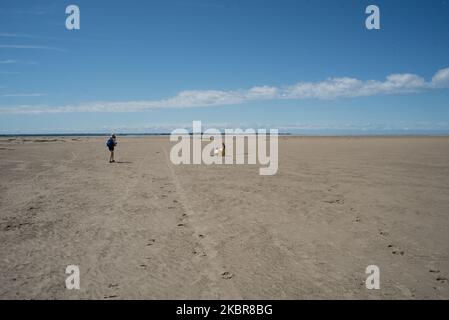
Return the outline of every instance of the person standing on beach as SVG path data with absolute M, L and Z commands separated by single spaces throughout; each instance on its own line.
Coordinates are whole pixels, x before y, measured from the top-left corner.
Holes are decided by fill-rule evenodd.
M 116 140 L 116 136 L 117 135 L 113 134 L 112 135 L 108 140 L 106 144 L 110 152 L 110 156 L 109 163 L 111 163 L 115 162 L 114 157 L 114 149 L 117 144 Z

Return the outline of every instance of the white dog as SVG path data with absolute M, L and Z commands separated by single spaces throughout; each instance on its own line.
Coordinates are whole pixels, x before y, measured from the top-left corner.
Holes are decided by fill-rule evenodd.
M 222 143 L 222 147 L 221 148 L 217 148 L 217 146 L 214 151 L 214 155 L 217 156 L 225 156 L 225 145 L 226 144 Z

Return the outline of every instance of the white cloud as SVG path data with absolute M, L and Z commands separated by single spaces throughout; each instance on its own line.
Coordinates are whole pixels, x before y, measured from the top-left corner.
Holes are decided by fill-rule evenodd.
M 0 96 L 2 97 L 35 97 L 46 96 L 46 94 L 44 93 L 16 93 L 12 94 L 4 94 Z
M 353 78 L 331 78 L 323 82 L 309 83 L 299 83 L 288 88 L 285 93 L 285 98 L 298 99 L 304 99 L 308 98 L 321 99 L 332 99 L 354 97 L 370 96 L 382 94 L 392 94 L 416 92 L 423 90 L 429 87 L 423 78 L 412 74 L 391 74 L 383 82 L 374 80 L 363 81 Z
M 30 45 L 24 44 L 26 45 L 0 45 L 0 48 L 9 49 L 28 49 L 47 50 L 63 52 L 67 52 L 65 50 L 60 48 L 54 47 L 45 46 L 35 45 Z
M 432 81 L 432 85 L 437 88 L 445 88 L 449 87 L 449 68 L 445 68 L 445 69 L 440 70 L 433 76 Z
M 31 61 L 26 61 L 10 59 L 5 59 L 7 60 L 0 60 L 0 64 L 31 64 L 33 65 L 38 63 Z
M 74 105 L 55 106 L 27 105 L 0 108 L 0 113 L 25 114 L 56 113 L 91 112 L 135 112 L 165 108 L 179 108 L 206 107 L 241 104 L 249 102 L 268 100 L 292 100 L 311 99 L 330 100 L 342 98 L 365 97 L 369 96 L 413 93 L 441 88 L 449 88 L 449 67 L 438 71 L 429 82 L 419 76 L 412 74 L 390 74 L 384 81 L 372 80 L 361 80 L 347 77 L 339 78 L 332 78 L 319 82 L 300 82 L 294 85 L 282 87 L 259 86 L 245 89 L 225 91 L 219 90 L 195 90 L 183 91 L 172 97 L 160 100 L 112 102 L 91 102 Z
M 0 64 L 13 64 L 18 62 L 15 60 L 9 59 L 7 60 L 0 60 Z
M 33 38 L 33 36 L 26 34 L 9 33 L 0 33 L 0 37 L 15 38 Z
M 17 75 L 21 73 L 18 72 L 4 71 L 0 71 L 0 75 Z

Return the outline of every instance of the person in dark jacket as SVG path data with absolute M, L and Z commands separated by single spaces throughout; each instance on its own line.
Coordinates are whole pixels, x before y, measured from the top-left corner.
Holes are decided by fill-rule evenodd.
M 108 140 L 106 144 L 110 152 L 110 156 L 109 163 L 111 163 L 115 162 L 114 157 L 114 151 L 116 144 L 117 146 L 116 136 L 117 135 L 113 134 L 112 135 Z

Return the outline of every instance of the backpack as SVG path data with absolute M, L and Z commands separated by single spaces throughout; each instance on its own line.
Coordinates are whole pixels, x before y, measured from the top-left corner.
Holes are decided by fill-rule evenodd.
M 112 148 L 114 145 L 113 139 L 111 138 L 109 138 L 106 144 L 106 145 L 108 148 Z

